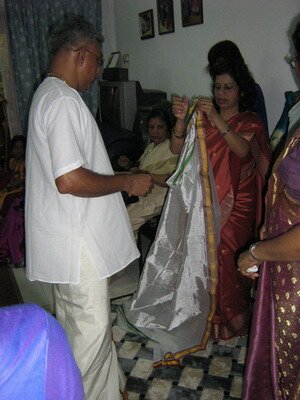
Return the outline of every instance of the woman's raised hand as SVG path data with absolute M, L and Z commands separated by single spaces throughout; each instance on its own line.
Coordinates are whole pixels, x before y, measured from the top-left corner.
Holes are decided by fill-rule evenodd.
M 172 110 L 175 117 L 180 120 L 184 120 L 187 114 L 189 106 L 189 100 L 188 98 L 184 96 L 185 97 L 174 96 L 172 102 Z
M 218 118 L 219 118 L 219 114 L 217 112 L 215 108 L 212 100 L 210 99 L 204 98 L 200 98 L 196 104 L 196 110 L 203 112 L 204 112 L 212 123 L 215 123 L 217 117 Z

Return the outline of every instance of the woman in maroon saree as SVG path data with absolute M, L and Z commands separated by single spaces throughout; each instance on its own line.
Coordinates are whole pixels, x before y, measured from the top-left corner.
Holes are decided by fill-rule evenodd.
M 218 279 L 216 312 L 213 321 L 212 337 L 217 341 L 221 339 L 226 340 L 247 334 L 249 325 L 251 284 L 238 272 L 236 262 L 237 255 L 255 236 L 255 228 L 260 221 L 261 197 L 261 192 L 268 167 L 270 155 L 264 126 L 258 116 L 253 112 L 255 101 L 255 83 L 245 64 L 239 62 L 227 61 L 222 58 L 215 63 L 210 69 L 214 85 L 213 87 L 214 99 L 200 99 L 196 104 L 196 109 L 203 115 L 206 144 L 214 176 L 221 214 L 221 236 L 218 251 Z M 185 118 L 188 106 L 188 99 L 174 98 L 173 111 L 177 119 L 172 135 L 171 150 L 175 153 L 179 152 L 183 144 L 185 128 Z
M 254 279 L 258 274 L 247 271 L 250 266 L 259 265 L 259 274 L 258 288 L 254 312 L 244 380 L 243 400 L 293 400 L 300 399 L 300 324 L 299 320 L 300 300 L 300 193 L 300 128 L 298 128 L 289 140 L 284 150 L 275 163 L 270 181 L 267 195 L 266 214 L 263 237 L 265 239 L 251 246 L 249 250 L 241 254 L 238 261 L 240 271 L 243 275 Z M 293 39 L 298 55 L 292 59 L 291 64 L 300 77 L 300 23 L 298 23 Z M 289 116 L 300 118 L 299 109 L 296 104 L 291 110 Z
M 260 139 L 265 137 L 264 127 L 256 114 L 245 110 L 234 115 L 226 121 L 231 126 L 235 133 L 249 141 L 249 153 L 243 159 L 232 152 L 225 141 L 219 133 L 217 128 L 212 126 L 209 120 L 205 118 L 206 143 L 215 179 L 221 214 L 221 238 L 218 250 L 218 272 L 217 305 L 216 313 L 213 322 L 213 338 L 227 340 L 235 336 L 242 336 L 248 333 L 251 293 L 251 282 L 240 275 L 236 264 L 237 252 L 246 246 L 255 236 L 257 223 L 260 222 L 261 196 L 262 187 L 268 166 L 268 149 L 265 143 L 260 144 Z M 266 151 L 262 154 L 261 147 Z

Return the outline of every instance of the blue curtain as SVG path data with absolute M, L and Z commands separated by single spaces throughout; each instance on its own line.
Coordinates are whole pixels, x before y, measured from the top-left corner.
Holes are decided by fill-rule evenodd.
M 33 94 L 37 87 L 44 78 L 49 66 L 48 36 L 49 28 L 57 21 L 69 14 L 76 14 L 84 17 L 93 24 L 100 33 L 101 31 L 101 0 L 6 0 L 6 10 L 13 67 L 22 129 L 25 134 L 27 131 L 27 126 L 29 110 Z M 85 94 L 84 92 L 83 97 L 93 114 L 95 114 L 98 106 L 98 87 L 96 83 Z

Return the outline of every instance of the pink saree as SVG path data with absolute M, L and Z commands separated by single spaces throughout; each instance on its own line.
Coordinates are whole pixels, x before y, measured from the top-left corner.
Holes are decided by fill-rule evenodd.
M 242 159 L 237 156 L 230 150 L 225 141 L 216 128 L 211 125 L 208 119 L 205 120 L 206 145 L 213 170 L 221 214 L 221 237 L 218 249 L 218 274 L 217 307 L 213 323 L 213 336 L 216 341 L 220 339 L 226 340 L 247 334 L 249 322 L 251 281 L 241 275 L 237 270 L 236 259 L 238 254 L 255 236 L 256 228 L 261 219 L 261 193 L 268 167 L 270 155 L 264 127 L 257 115 L 251 112 L 243 112 L 235 115 L 227 122 L 233 129 L 235 133 L 241 135 L 250 142 L 250 153 L 246 158 Z

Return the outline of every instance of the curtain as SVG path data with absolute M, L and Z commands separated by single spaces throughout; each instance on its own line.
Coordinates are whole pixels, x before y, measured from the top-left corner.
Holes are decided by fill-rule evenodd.
M 7 102 L 7 107 L 6 107 L 8 123 L 10 132 L 10 136 L 18 135 L 22 133 L 19 114 L 18 106 L 15 89 L 15 85 L 14 78 L 12 72 L 12 68 L 8 38 L 7 26 L 5 10 L 4 0 L 0 0 L 0 68 L 3 82 L 4 92 L 4 96 Z
M 30 104 L 34 92 L 45 76 L 49 66 L 48 36 L 49 28 L 56 22 L 69 14 L 76 14 L 85 17 L 89 22 L 93 23 L 97 30 L 101 33 L 101 0 L 5 0 L 12 61 L 13 68 L 22 129 L 26 133 Z M 98 87 L 95 83 L 89 91 L 83 94 L 83 97 L 91 111 L 95 115 L 98 105 Z

